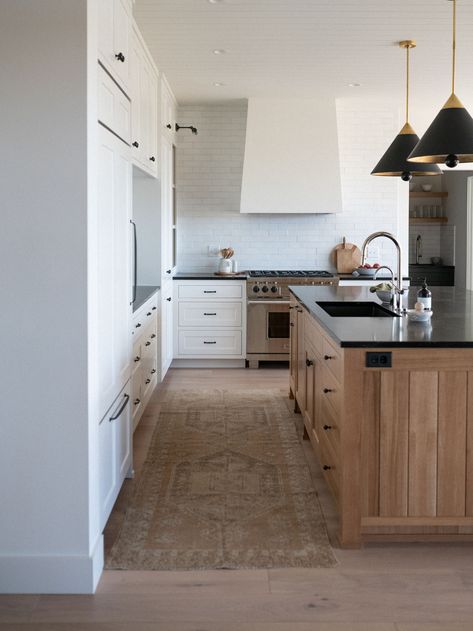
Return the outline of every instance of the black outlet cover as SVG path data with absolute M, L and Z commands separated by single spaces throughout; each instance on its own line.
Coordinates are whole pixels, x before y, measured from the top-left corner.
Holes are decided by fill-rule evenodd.
M 392 368 L 392 352 L 366 352 L 366 368 Z

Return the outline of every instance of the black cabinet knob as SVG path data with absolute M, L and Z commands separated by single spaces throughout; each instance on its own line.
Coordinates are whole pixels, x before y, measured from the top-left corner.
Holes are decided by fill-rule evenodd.
M 291 322 L 290 325 L 292 327 L 294 327 L 295 326 L 293 322 Z
M 150 346 L 151 344 L 150 340 L 149 342 L 148 340 L 145 344 L 146 347 Z
M 153 339 L 156 337 L 156 334 L 151 334 L 150 338 Z
M 169 269 L 167 271 L 166 269 L 166 274 L 171 274 L 171 271 L 173 270 Z
M 132 144 L 133 147 L 137 148 L 139 147 L 139 143 L 136 141 L 135 140 Z
M 155 162 L 155 160 L 156 160 L 154 156 L 150 156 L 152 157 L 149 157 L 149 160 L 153 162 Z
M 312 360 L 306 359 L 306 366 L 309 367 L 313 365 L 315 363 Z
M 125 57 L 122 52 L 118 52 L 120 53 L 115 54 L 115 58 L 119 61 L 123 63 L 124 61 L 125 63 Z
M 152 315 L 152 313 L 151 312 L 147 312 L 147 314 L 146 314 L 148 317 Z
M 151 372 L 151 374 L 155 374 L 156 373 L 156 369 L 152 369 Z
M 326 471 L 331 470 L 332 468 L 331 466 L 327 465 L 323 465 L 323 470 Z
M 328 393 L 333 392 L 333 389 L 325 388 L 323 390 L 324 393 Z
M 136 363 L 140 361 L 140 357 L 138 356 L 136 356 L 134 360 L 135 364 Z
M 169 123 L 165 126 L 170 130 L 172 129 L 172 125 Z
M 166 300 L 169 302 L 171 302 L 172 298 L 170 297 L 169 296 Z
M 332 429 L 332 426 L 328 425 L 324 425 L 323 428 L 326 431 Z
M 137 397 L 134 401 L 134 404 L 135 406 L 139 404 L 140 403 L 140 399 L 138 398 Z
M 135 325 L 135 328 L 140 328 L 142 326 L 141 323 L 139 323 Z
M 146 378 L 145 384 L 148 385 L 149 384 L 151 380 L 148 378 L 147 380 Z
M 324 356 L 324 360 L 329 360 L 333 359 L 333 356 L 325 355 Z
M 154 306 L 152 307 L 152 311 L 156 310 L 157 308 L 158 307 Z

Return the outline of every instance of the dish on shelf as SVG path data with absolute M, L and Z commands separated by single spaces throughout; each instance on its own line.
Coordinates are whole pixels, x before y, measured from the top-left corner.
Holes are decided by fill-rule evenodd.
M 358 267 L 355 271 L 354 269 L 353 275 L 358 276 L 356 275 L 368 277 L 369 278 L 373 278 L 376 272 L 377 272 L 377 268 L 370 268 Z
M 419 311 L 415 309 L 408 309 L 407 312 L 408 320 L 411 322 L 425 323 L 430 322 L 433 311 L 429 310 Z

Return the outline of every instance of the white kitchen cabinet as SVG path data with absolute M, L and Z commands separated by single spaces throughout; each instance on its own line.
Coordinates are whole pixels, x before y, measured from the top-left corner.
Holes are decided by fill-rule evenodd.
M 175 131 L 177 112 L 177 102 L 165 77 L 162 74 L 161 81 L 161 125 L 162 133 L 173 143 L 174 141 L 176 130 Z
M 173 293 L 173 281 L 166 281 L 161 288 L 161 312 L 160 335 L 160 352 L 161 374 L 161 381 L 165 376 L 172 362 L 174 354 L 173 341 L 174 332 L 173 313 L 174 298 Z
M 131 399 L 130 382 L 128 382 L 108 410 L 99 425 L 99 493 L 100 515 L 100 529 L 103 530 L 117 497 L 125 477 L 132 475 L 132 458 Z
M 99 141 L 98 152 L 98 190 L 96 236 L 97 242 L 97 352 L 98 404 L 100 420 L 130 377 L 131 346 L 130 341 L 131 291 L 130 238 L 131 196 L 131 184 L 132 180 L 130 156 L 130 148 L 112 133 L 99 125 L 98 134 Z
M 135 26 L 132 33 L 131 54 L 131 87 L 132 109 L 132 150 L 133 160 L 136 165 L 154 177 L 158 176 L 158 72 L 136 26 Z
M 175 199 L 174 176 L 174 147 L 171 141 L 164 135 L 161 140 L 161 271 L 163 283 L 171 279 L 175 266 Z
M 98 71 L 98 88 L 97 92 L 98 100 L 98 120 L 128 144 L 130 144 L 131 132 L 131 104 L 129 99 L 105 71 L 100 65 Z
M 98 31 L 97 35 L 98 51 L 98 58 L 101 63 L 128 95 L 130 90 L 130 44 L 132 17 L 130 0 L 100 0 L 98 4 Z
M 174 358 L 179 366 L 185 360 L 203 360 L 199 365 L 205 366 L 205 360 L 246 360 L 246 282 L 239 280 L 176 280 L 174 290 L 177 298 L 174 310 Z

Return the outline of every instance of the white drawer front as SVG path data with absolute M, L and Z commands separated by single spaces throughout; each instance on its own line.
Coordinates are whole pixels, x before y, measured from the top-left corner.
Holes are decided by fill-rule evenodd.
M 237 282 L 233 284 L 222 284 L 217 283 L 206 285 L 179 285 L 178 290 L 178 295 L 179 299 L 192 298 L 208 299 L 221 298 L 243 298 L 243 288 L 241 284 Z
M 98 78 L 98 119 L 127 143 L 130 143 L 131 131 L 131 103 L 122 91 L 118 87 L 105 71 L 99 65 Z
M 242 302 L 210 302 L 206 303 L 202 302 L 180 302 L 178 306 L 178 322 L 180 327 L 190 327 L 194 326 L 205 327 L 240 327 L 242 322 Z
M 181 329 L 179 332 L 178 346 L 180 355 L 195 356 L 237 355 L 241 355 L 242 349 L 242 336 L 241 331 L 223 330 L 212 331 L 194 330 L 185 330 Z

